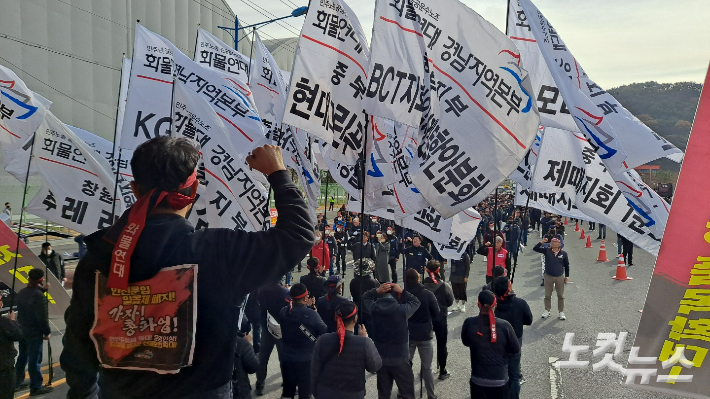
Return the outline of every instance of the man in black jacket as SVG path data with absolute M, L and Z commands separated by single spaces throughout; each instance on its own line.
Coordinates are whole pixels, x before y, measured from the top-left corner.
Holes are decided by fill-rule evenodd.
M 346 259 L 347 251 L 349 244 L 349 236 L 343 224 L 334 224 L 335 228 L 335 233 L 334 238 L 337 244 L 336 260 L 337 272 L 344 275 Z
M 306 286 L 311 296 L 314 297 L 316 301 L 325 294 L 324 285 L 326 279 L 320 275 L 323 271 L 320 265 L 318 258 L 311 257 L 306 261 L 309 274 L 300 277 L 300 283 Z
M 54 388 L 41 386 L 43 382 L 40 367 L 42 355 L 43 340 L 49 339 L 50 329 L 47 313 L 47 299 L 44 295 L 44 290 L 42 286 L 44 278 L 44 272 L 40 269 L 31 269 L 28 274 L 28 286 L 19 291 L 15 298 L 18 315 L 18 321 L 22 328 L 23 337 L 19 344 L 19 354 L 15 368 L 15 375 L 16 385 L 21 385 L 25 378 L 25 367 L 27 367 L 30 378 L 30 395 L 37 395 L 51 392 Z M 48 283 L 44 288 L 48 288 Z
M 233 373 L 233 399 L 244 399 L 251 398 L 251 387 L 248 375 L 256 373 L 259 366 L 259 362 L 251 342 L 252 336 L 239 333 L 237 339 L 237 346 L 235 352 L 235 365 Z
M 426 270 L 429 276 L 424 279 L 424 286 L 429 290 L 433 292 L 439 306 L 439 313 L 437 317 L 433 318 L 432 323 L 437 342 L 437 361 L 439 369 L 439 379 L 444 380 L 450 377 L 450 373 L 446 369 L 448 354 L 447 348 L 448 334 L 447 315 L 448 317 L 448 308 L 454 304 L 454 293 L 451 286 L 446 283 L 440 273 L 441 267 L 438 261 L 429 261 Z
M 421 365 L 420 374 L 420 378 L 423 378 L 427 393 L 428 399 L 436 399 L 437 397 L 434 391 L 434 382 L 432 374 L 431 365 L 433 361 L 433 347 L 432 343 L 433 333 L 433 320 L 438 318 L 440 310 L 435 295 L 421 284 L 421 278 L 419 273 L 414 269 L 408 269 L 405 274 L 406 289 L 409 293 L 417 298 L 420 302 L 420 306 L 408 320 L 409 340 L 409 350 L 410 362 L 412 362 L 415 351 L 418 349 Z
M 330 276 L 324 283 L 323 288 L 325 294 L 316 300 L 316 308 L 319 315 L 327 327 L 327 332 L 336 332 L 337 327 L 335 317 L 335 312 L 338 306 L 339 305 L 348 300 L 342 296 L 344 279 L 337 275 Z
M 405 253 L 406 269 L 414 269 L 420 274 L 424 273 L 425 263 L 433 259 L 432 255 L 422 245 L 422 240 L 420 236 L 414 236 L 412 240 L 412 246 L 405 249 Z
M 362 237 L 357 237 L 357 241 L 354 241 L 351 247 L 352 252 L 353 260 L 356 261 L 354 267 L 358 267 L 358 263 L 357 261 L 361 258 L 368 258 L 375 262 L 376 260 L 376 252 L 373 244 L 369 242 L 370 234 L 366 231 L 364 231 Z M 362 242 L 359 240 L 362 239 Z
M 471 393 L 471 398 L 490 399 L 509 398 L 508 356 L 520 352 L 520 347 L 512 326 L 506 321 L 495 317 L 496 299 L 492 292 L 485 290 L 479 293 L 478 298 L 479 316 L 465 319 L 461 332 L 462 344 L 470 348 L 471 366 L 471 377 L 470 381 Z
M 231 382 L 237 333 L 237 301 L 256 288 L 283 275 L 308 253 L 314 242 L 313 222 L 300 191 L 291 180 L 284 166 L 280 147 L 268 145 L 256 149 L 246 159 L 251 167 L 267 175 L 280 216 L 276 226 L 266 231 L 251 233 L 239 230 L 206 228 L 197 230 L 184 218 L 190 210 L 199 184 L 195 177 L 200 154 L 188 140 L 161 136 L 142 143 L 135 151 L 131 163 L 134 179 L 131 185 L 138 200 L 111 228 L 94 233 L 86 238 L 88 253 L 79 263 L 74 276 L 73 295 L 65 316 L 66 324 L 65 345 L 60 359 L 69 387 L 68 398 L 95 398 L 98 392 L 97 380 L 100 381 L 102 397 L 187 398 L 201 397 L 222 398 L 231 397 Z M 96 281 L 106 285 L 105 276 L 109 275 L 109 285 L 123 286 L 125 277 L 134 288 L 142 281 L 153 278 L 169 286 L 176 283 L 163 269 L 184 264 L 186 271 L 200 265 L 195 291 L 187 294 L 195 297 L 197 313 L 186 309 L 182 321 L 178 320 L 177 326 L 188 324 L 188 318 L 196 317 L 191 362 L 179 364 L 179 373 L 161 374 L 145 370 L 129 370 L 100 367 L 96 348 L 90 334 L 94 320 Z M 132 256 L 121 248 L 132 232 L 139 235 L 137 241 L 127 241 L 135 246 Z M 161 359 L 144 357 L 140 359 L 152 366 L 151 361 Z M 117 259 L 131 262 L 121 267 Z M 186 346 L 177 349 L 181 351 L 191 349 Z M 137 351 L 144 352 L 146 347 L 138 347 Z
M 317 338 L 327 332 L 327 327 L 318 314 L 313 308 L 315 300 L 310 297 L 305 285 L 299 283 L 292 286 L 290 290 L 291 303 L 282 309 L 278 318 L 283 336 L 283 352 L 281 356 L 281 366 L 283 382 L 282 398 L 294 398 L 298 388 L 298 398 L 311 399 L 311 378 L 310 374 L 313 352 Z
M 59 281 L 63 283 L 67 281 L 65 274 L 65 263 L 63 257 L 58 253 L 53 250 L 49 242 L 42 243 L 42 250 L 38 257 L 44 264 L 47 268 Z
M 399 260 L 401 249 L 401 245 L 398 238 L 395 234 L 395 230 L 393 226 L 388 226 L 386 231 L 387 239 L 390 243 L 389 260 L 388 262 L 391 270 L 392 276 L 392 282 L 397 284 L 397 263 Z
M 524 299 L 517 297 L 512 291 L 512 287 L 510 281 L 505 275 L 495 280 L 494 285 L 494 291 L 497 303 L 496 310 L 496 317 L 508 321 L 514 330 L 522 350 L 523 326 L 532 324 L 533 319 L 531 311 L 527 303 Z M 520 370 L 521 352 L 509 355 L 508 360 L 508 373 L 510 380 L 510 399 L 518 399 L 520 392 L 521 368 Z
M 262 333 L 262 337 L 259 354 L 259 366 L 256 373 L 256 396 L 262 396 L 264 392 L 265 382 L 267 375 L 267 367 L 272 352 L 275 346 L 277 352 L 277 356 L 280 362 L 282 347 L 282 340 L 280 336 L 277 338 L 269 331 L 267 319 L 270 317 L 273 322 L 279 315 L 281 310 L 287 303 L 289 294 L 289 290 L 281 285 L 280 278 L 275 281 L 260 288 L 258 294 L 259 302 L 261 306 L 261 315 L 260 320 Z
M 14 370 L 15 358 L 18 353 L 13 343 L 21 340 L 23 336 L 21 326 L 16 320 L 16 312 L 11 312 L 4 316 L 0 316 L 0 399 L 12 399 L 15 386 L 15 374 Z M 0 295 L 0 309 L 4 306 Z
M 364 307 L 369 310 L 373 320 L 372 338 L 382 359 L 382 366 L 377 374 L 377 386 L 379 399 L 390 399 L 393 383 L 396 382 L 400 396 L 404 399 L 414 399 L 414 378 L 409 361 L 408 339 L 409 335 L 407 321 L 419 307 L 420 303 L 416 296 L 406 294 L 400 286 L 396 284 L 384 283 L 378 288 L 367 291 L 363 296 Z

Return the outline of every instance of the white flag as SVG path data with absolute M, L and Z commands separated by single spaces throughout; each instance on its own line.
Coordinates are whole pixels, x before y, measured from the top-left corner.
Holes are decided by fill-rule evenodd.
M 122 63 L 121 77 L 119 91 L 118 108 L 116 124 L 116 130 L 115 141 L 117 144 L 121 142 L 121 135 L 123 128 L 123 124 L 125 115 L 126 103 L 128 95 L 128 89 L 130 81 L 132 63 L 131 59 L 124 57 Z M 120 146 L 116 144 L 114 157 L 117 160 Z
M 250 67 L 250 58 L 236 50 L 202 28 L 198 28 L 197 35 L 196 46 L 194 54 L 194 61 L 201 65 L 224 73 L 242 82 L 248 82 Z
M 643 220 L 645 225 L 656 237 L 661 238 L 663 237 L 670 210 L 670 205 L 653 190 L 645 184 L 636 171 L 632 169 L 614 177 L 615 182 L 629 203 Z
M 280 70 L 273 57 L 261 40 L 257 32 L 255 34 L 254 45 L 254 65 L 251 71 L 251 78 L 249 81 L 260 117 L 266 125 L 268 122 L 267 129 L 279 129 L 283 115 L 287 96 L 287 82 L 285 82 Z
M 369 83 L 366 92 L 368 112 L 420 127 L 419 164 L 413 176 L 414 183 L 425 199 L 447 218 L 479 202 L 518 166 L 535 136 L 539 121 L 527 73 L 520 65 L 520 56 L 514 42 L 472 10 L 456 0 L 435 1 L 403 1 L 378 1 L 376 7 Z
M 361 154 L 368 123 L 368 116 L 363 110 L 361 102 L 367 80 L 368 57 L 369 51 L 364 33 L 353 11 L 341 0 L 311 2 L 299 39 L 293 67 L 290 88 L 282 122 L 306 131 L 332 145 L 330 155 L 335 161 L 353 165 Z
M 248 98 L 251 93 L 237 80 L 224 73 L 208 68 L 203 67 L 191 60 L 165 38 L 137 24 L 134 54 L 124 122 L 121 135 L 121 148 L 133 150 L 144 141 L 150 138 L 169 134 L 173 77 L 193 90 L 209 103 L 224 123 L 234 147 L 239 149 L 239 154 L 246 154 L 253 149 L 266 143 L 264 128 L 252 103 Z
M 477 232 L 478 226 L 481 221 L 481 216 L 474 208 L 470 208 L 459 213 L 452 218 L 453 222 L 449 239 L 443 243 L 434 243 L 439 253 L 443 258 L 452 259 L 460 259 L 467 247 L 475 237 Z
M 541 126 L 538 130 L 535 140 L 528 150 L 524 158 L 515 170 L 511 174 L 509 178 L 524 188 L 530 188 L 532 183 L 532 178 L 537 160 L 545 128 Z
M 627 110 L 611 95 L 589 78 L 579 63 L 570 52 L 558 33 L 530 0 L 520 0 L 521 5 L 530 22 L 530 27 L 548 67 L 579 129 L 586 137 L 612 174 L 617 174 L 662 157 L 667 157 L 678 162 L 682 159 L 682 152 L 643 124 Z
M 46 110 L 50 107 L 51 103 L 43 97 L 31 91 L 19 77 L 12 71 L 0 64 L 0 142 L 5 150 L 13 149 L 22 144 L 33 134 L 43 121 Z
M 548 212 L 572 218 L 595 221 L 596 220 L 585 214 L 576 207 L 574 197 L 564 193 L 547 193 L 533 192 L 528 189 L 518 186 L 516 190 L 515 201 L 515 206 L 527 206 L 531 208 L 539 209 L 544 212 Z
M 114 181 L 107 161 L 99 156 L 50 112 L 46 112 L 44 121 L 37 130 L 34 145 L 33 163 L 36 163 L 38 172 L 45 181 L 43 187 L 26 208 L 28 212 L 85 234 L 110 226 L 113 222 L 111 218 L 114 201 L 113 195 Z M 117 211 L 114 215 L 114 220 L 121 216 Z M 122 201 L 119 197 L 115 201 Z
M 267 194 L 263 186 L 252 178 L 245 165 L 243 157 L 234 148 L 228 136 L 228 131 L 221 119 L 206 100 L 187 85 L 178 80 L 174 84 L 173 105 L 173 127 L 176 135 L 192 140 L 201 151 L 202 161 L 197 175 L 205 186 L 199 193 L 199 201 L 205 209 L 198 207 L 192 211 L 190 220 L 198 219 L 194 224 L 196 228 L 211 226 L 252 231 L 261 231 L 269 217 Z

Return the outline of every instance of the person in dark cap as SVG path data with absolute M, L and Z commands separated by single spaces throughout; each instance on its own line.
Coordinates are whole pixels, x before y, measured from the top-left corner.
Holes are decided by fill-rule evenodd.
M 375 263 L 368 259 L 363 259 L 362 272 L 360 269 L 359 262 L 356 262 L 354 266 L 354 278 L 350 280 L 349 289 L 354 303 L 359 304 L 361 303 L 362 295 L 366 292 L 374 288 L 378 288 L 381 284 L 372 277 L 375 267 Z M 358 319 L 358 323 L 364 325 L 371 334 L 372 332 L 372 318 L 368 308 L 364 306 L 362 306 L 360 318 Z M 356 329 L 356 334 L 359 332 Z
M 12 399 L 15 388 L 15 371 L 14 373 L 15 358 L 18 353 L 13 343 L 22 340 L 22 329 L 20 325 L 16 320 L 17 313 L 13 311 L 4 316 L 0 316 L 0 399 Z M 3 307 L 3 295 L 0 295 L 0 308 Z
M 522 350 L 523 325 L 532 325 L 533 317 L 530 308 L 525 300 L 516 296 L 512 289 L 512 284 L 507 276 L 501 276 L 494 281 L 494 292 L 496 296 L 496 317 L 508 321 L 513 328 Z M 508 362 L 508 373 L 510 381 L 510 399 L 519 399 L 520 389 L 521 371 L 520 366 L 521 352 L 509 355 Z
M 484 290 L 478 294 L 478 305 L 480 312 L 478 316 L 467 318 L 462 326 L 461 337 L 463 345 L 470 348 L 471 377 L 470 382 L 471 398 L 490 399 L 508 398 L 509 392 L 508 361 L 509 356 L 520 351 L 520 346 L 512 326 L 506 321 L 495 317 L 494 311 L 497 304 L 495 295 L 491 291 Z
M 306 262 L 309 273 L 300 278 L 300 283 L 306 286 L 310 294 L 316 301 L 325 294 L 324 285 L 326 279 L 322 277 L 322 273 L 324 270 L 318 258 L 314 257 L 310 257 Z
M 354 331 L 358 318 L 358 307 L 352 302 L 345 300 L 338 305 L 334 313 L 337 326 L 336 331 L 322 335 L 316 343 L 311 364 L 311 378 L 314 397 L 326 399 L 336 398 L 341 399 L 360 399 L 365 398 L 365 371 L 376 373 L 382 367 L 382 361 L 373 341 L 368 337 L 366 327 L 360 323 L 358 335 L 354 335 Z
M 292 286 L 290 290 L 291 302 L 281 310 L 278 320 L 281 326 L 283 349 L 281 356 L 281 368 L 283 383 L 282 398 L 294 398 L 297 388 L 299 398 L 307 399 L 311 397 L 311 361 L 317 338 L 327 332 L 327 326 L 313 308 L 315 300 L 309 293 L 305 285 L 298 283 Z
M 364 293 L 363 298 L 364 306 L 372 316 L 373 322 L 372 338 L 382 359 L 382 366 L 377 374 L 377 386 L 379 399 L 390 399 L 393 383 L 397 384 L 399 395 L 404 399 L 414 399 L 414 377 L 409 361 L 409 341 L 408 320 L 420 306 L 420 302 L 415 295 L 407 294 L 398 284 L 385 283 Z
M 17 386 L 21 386 L 25 378 L 25 367 L 27 367 L 30 378 L 30 394 L 34 396 L 51 392 L 54 388 L 42 386 L 43 381 L 40 369 L 42 354 L 43 341 L 50 338 L 50 329 L 47 312 L 47 299 L 44 294 L 49 285 L 44 283 L 44 270 L 34 268 L 28 272 L 28 286 L 19 291 L 14 299 L 17 306 L 18 321 L 22 328 L 23 337 L 19 344 L 19 354 L 15 368 L 15 378 Z
M 331 275 L 323 285 L 323 288 L 326 294 L 318 299 L 316 302 L 316 308 L 319 315 L 325 323 L 327 327 L 327 333 L 336 332 L 336 327 L 335 312 L 338 306 L 339 305 L 348 300 L 342 296 L 343 285 L 344 281 L 339 275 Z
M 503 267 L 498 265 L 493 267 L 492 272 L 492 281 L 488 283 L 482 287 L 482 290 L 487 290 L 493 292 L 494 290 L 494 284 L 497 278 L 508 275 L 507 274 L 507 270 Z
M 292 181 L 278 146 L 268 145 L 254 149 L 245 161 L 254 169 L 267 176 L 279 215 L 276 225 L 266 231 L 251 232 L 229 228 L 204 228 L 196 230 L 186 218 L 195 200 L 200 182 L 197 178 L 197 166 L 201 157 L 197 148 L 187 139 L 161 136 L 143 142 L 135 149 L 131 162 L 134 181 L 130 183 L 137 200 L 114 225 L 85 237 L 88 252 L 79 262 L 74 275 L 72 299 L 65 314 L 66 326 L 65 343 L 60 359 L 69 387 L 68 398 L 89 398 L 101 391 L 102 397 L 179 398 L 187 397 L 232 398 L 231 382 L 237 334 L 237 301 L 257 288 L 282 276 L 307 255 L 314 242 L 313 220 L 299 189 Z M 106 320 L 109 309 L 102 309 L 102 301 L 95 301 L 95 293 L 136 288 L 149 280 L 162 287 L 174 287 L 197 305 L 177 314 L 177 326 L 194 326 L 191 338 L 182 339 L 176 349 L 161 351 L 167 356 L 174 356 L 169 365 L 159 356 L 140 358 L 141 366 L 126 370 L 101 366 L 107 364 L 133 362 L 139 359 L 133 352 L 143 351 L 146 347 L 111 348 L 110 354 L 91 340 L 104 335 L 93 328 L 95 316 Z M 178 286 L 173 267 L 181 267 L 187 276 L 198 274 L 193 290 Z M 107 323 L 104 334 L 125 336 L 124 323 Z M 146 306 L 145 318 L 157 318 L 160 307 Z M 171 367 L 171 373 L 155 373 L 155 367 Z
M 408 320 L 409 340 L 409 350 L 410 362 L 413 361 L 414 354 L 418 349 L 421 367 L 419 375 L 424 381 L 428 399 L 436 399 L 437 397 L 434 391 L 434 383 L 431 367 L 433 360 L 433 329 L 432 320 L 439 316 L 439 307 L 435 295 L 421 284 L 421 275 L 414 269 L 407 269 L 405 273 L 406 290 L 420 301 L 420 305 Z
M 448 334 L 448 328 L 447 321 L 448 309 L 454 302 L 454 294 L 452 288 L 445 282 L 440 274 L 441 267 L 439 262 L 435 261 L 429 261 L 426 268 L 428 276 L 424 280 L 424 287 L 433 292 L 436 298 L 439 308 L 439 314 L 432 319 L 433 330 L 435 334 L 437 343 L 437 361 L 439 369 L 439 379 L 444 380 L 450 377 L 450 373 L 446 369 L 448 354 L 447 348 Z

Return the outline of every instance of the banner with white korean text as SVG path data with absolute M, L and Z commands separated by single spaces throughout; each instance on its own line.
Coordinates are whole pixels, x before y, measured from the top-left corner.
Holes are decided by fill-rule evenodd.
M 669 142 L 654 132 L 635 117 L 627 110 L 611 95 L 589 78 L 577 60 L 570 52 L 558 33 L 530 0 L 519 0 L 532 32 L 554 80 L 579 130 L 589 139 L 591 144 L 612 174 L 617 174 L 662 157 L 667 157 L 677 162 L 682 159 L 682 152 Z
M 586 215 L 578 209 L 574 202 L 574 198 L 564 192 L 554 193 L 547 193 L 533 192 L 523 187 L 517 186 L 514 203 L 517 206 L 526 206 L 538 209 L 544 212 L 548 212 L 572 218 L 595 221 L 594 219 Z
M 234 148 L 224 124 L 207 101 L 189 87 L 176 79 L 174 86 L 172 127 L 177 137 L 183 137 L 192 141 L 201 150 L 202 159 L 198 168 L 198 177 L 203 183 L 200 187 L 195 207 L 187 217 L 197 229 L 211 227 L 219 227 L 250 231 L 261 231 L 269 217 L 266 189 L 252 178 L 244 163 L 243 157 Z
M 539 116 L 531 95 L 532 89 L 527 73 L 520 65 L 520 56 L 514 42 L 475 12 L 457 0 L 433 1 L 420 0 L 415 3 L 411 0 L 392 1 L 384 0 L 376 4 L 369 82 L 365 93 L 367 112 L 419 127 L 421 140 L 418 149 L 419 163 L 413 176 L 414 184 L 425 199 L 447 218 L 481 201 L 520 164 L 535 136 L 539 123 Z
M 291 77 L 291 82 L 283 119 L 283 123 L 302 129 L 331 145 L 330 157 L 337 162 L 354 165 L 362 152 L 369 119 L 362 106 L 362 98 L 367 80 L 369 50 L 366 38 L 355 13 L 341 0 L 327 0 L 311 3 L 299 39 Z
M 707 331 L 710 324 L 710 221 L 710 208 L 701 204 L 706 204 L 710 194 L 707 173 L 710 165 L 710 70 L 708 70 L 673 199 L 673 204 L 651 282 L 634 344 L 638 349 L 636 355 L 633 350 L 626 371 L 626 383 L 641 388 L 676 395 L 694 397 L 709 397 L 710 339 Z
M 37 130 L 34 145 L 33 163 L 37 164 L 37 172 L 45 181 L 42 189 L 30 202 L 25 211 L 87 235 L 111 225 L 121 213 L 114 214 L 114 221 L 111 217 L 114 203 L 113 192 L 115 181 L 107 160 L 96 153 L 51 113 L 47 111 L 43 124 Z M 115 208 L 120 212 L 125 208 L 119 204 Z M 115 202 L 123 202 L 118 197 Z

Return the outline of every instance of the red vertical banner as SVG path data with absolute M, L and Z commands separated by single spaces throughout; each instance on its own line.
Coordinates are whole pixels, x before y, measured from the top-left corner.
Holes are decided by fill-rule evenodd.
M 710 394 L 710 182 L 707 173 L 710 168 L 710 73 L 709 69 L 689 139 L 665 233 L 657 260 L 634 346 L 638 348 L 638 356 L 630 355 L 625 379 L 625 383 L 650 390 L 688 396 L 708 398 Z

